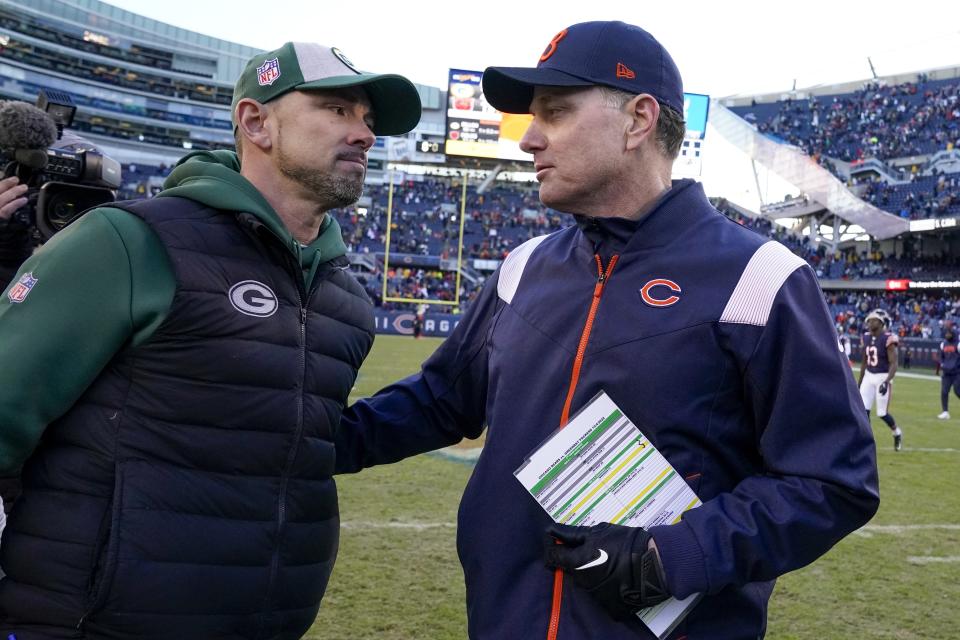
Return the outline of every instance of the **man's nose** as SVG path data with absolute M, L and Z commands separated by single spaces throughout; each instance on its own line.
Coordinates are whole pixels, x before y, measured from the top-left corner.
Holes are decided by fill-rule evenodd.
M 364 117 L 355 116 L 348 138 L 348 144 L 361 146 L 364 151 L 369 150 L 375 144 L 376 136 L 373 132 L 371 127 Z
M 540 130 L 535 118 L 529 126 L 523 136 L 519 144 L 522 151 L 533 154 L 536 151 L 544 149 L 546 145 L 546 141 Z

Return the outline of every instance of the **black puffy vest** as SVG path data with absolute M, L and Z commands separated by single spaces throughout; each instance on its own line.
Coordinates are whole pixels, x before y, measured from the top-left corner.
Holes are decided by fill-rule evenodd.
M 170 313 L 154 335 L 142 345 L 121 351 L 64 417 L 51 424 L 23 471 L 24 492 L 14 508 L 0 550 L 8 578 L 0 582 L 0 631 L 18 631 L 18 638 L 49 637 L 186 640 L 300 638 L 314 621 L 337 553 L 339 524 L 332 437 L 361 364 L 373 343 L 374 327 L 371 303 L 340 257 L 321 266 L 307 293 L 299 263 L 277 238 L 250 215 L 218 211 L 184 198 L 160 198 L 119 205 L 148 222 L 166 247 L 178 283 Z

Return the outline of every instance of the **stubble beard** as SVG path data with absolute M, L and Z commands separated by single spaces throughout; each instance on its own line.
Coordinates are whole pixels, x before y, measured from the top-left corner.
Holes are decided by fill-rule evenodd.
M 357 202 L 362 195 L 365 171 L 358 175 L 338 175 L 300 164 L 284 152 L 282 137 L 278 135 L 277 156 L 277 167 L 281 174 L 299 185 L 312 194 L 317 205 L 324 211 L 349 205 Z

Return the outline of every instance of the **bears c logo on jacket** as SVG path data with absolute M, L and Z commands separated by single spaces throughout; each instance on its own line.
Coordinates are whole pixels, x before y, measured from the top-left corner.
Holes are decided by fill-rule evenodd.
M 659 278 L 647 282 L 640 290 L 640 294 L 643 301 L 648 305 L 654 307 L 667 307 L 673 305 L 681 299 L 678 295 L 669 295 L 665 297 L 657 297 L 665 293 L 662 291 L 657 291 L 655 296 L 653 290 L 659 287 L 668 289 L 677 294 L 682 292 L 681 287 L 676 283 L 668 279 Z
M 248 280 L 239 282 L 231 287 L 229 291 L 229 298 L 232 306 L 243 314 L 261 318 L 271 316 L 277 311 L 278 305 L 277 297 L 269 287 L 257 281 Z

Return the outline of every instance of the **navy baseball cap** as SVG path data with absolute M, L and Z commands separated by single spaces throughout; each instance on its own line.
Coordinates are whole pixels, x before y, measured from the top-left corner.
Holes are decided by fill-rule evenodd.
M 548 44 L 535 67 L 488 67 L 483 74 L 482 82 L 485 99 L 495 108 L 506 113 L 528 113 L 535 86 L 572 87 L 605 86 L 635 94 L 650 94 L 660 102 L 683 114 L 684 96 L 680 72 L 666 49 L 648 32 L 636 26 L 617 21 L 596 21 L 575 24 L 559 32 Z

